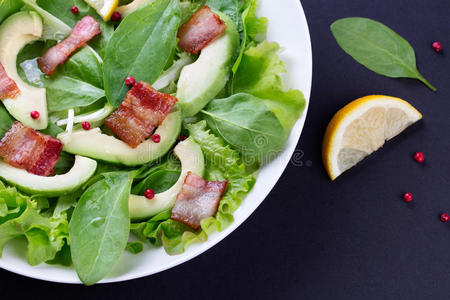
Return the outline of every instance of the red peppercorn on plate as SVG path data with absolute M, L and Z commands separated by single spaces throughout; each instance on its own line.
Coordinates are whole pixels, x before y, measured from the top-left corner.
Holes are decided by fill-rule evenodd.
M 47 177 L 30 174 L 33 182 L 52 182 L 55 175 L 85 174 L 79 161 L 89 161 L 93 177 L 74 178 L 81 183 L 75 188 L 53 187 L 59 192 L 37 202 L 28 182 L 0 182 L 0 236 L 18 236 L 24 238 L 0 240 L 0 267 L 25 276 L 54 282 L 91 284 L 123 281 L 151 275 L 188 261 L 217 244 L 245 221 L 271 191 L 289 162 L 302 132 L 308 108 L 312 77 L 312 56 L 308 25 L 299 0 L 271 0 L 247 1 L 238 17 L 226 15 L 232 8 L 215 7 L 215 1 L 206 1 L 206 6 L 198 5 L 198 1 L 183 1 L 183 15 L 178 0 L 134 1 L 123 15 L 115 14 L 117 1 L 89 1 L 74 8 L 66 0 L 54 0 L 51 5 L 25 0 L 28 8 L 0 22 L 0 40 L 14 33 L 10 29 L 22 24 L 34 24 L 35 43 L 32 50 L 23 36 L 31 35 L 24 29 L 17 41 L 0 45 L 0 63 L 5 66 L 6 74 L 23 89 L 36 82 L 46 91 L 41 97 L 48 110 L 29 107 L 23 118 L 30 123 L 49 118 L 48 128 L 39 132 L 22 125 L 31 136 L 23 137 L 10 130 L 8 138 L 11 142 L 26 138 L 28 148 L 34 139 L 57 139 L 65 146 L 57 153 L 43 143 L 37 159 L 27 147 L 32 160 L 43 160 L 51 153 L 59 162 L 46 171 Z M 0 141 L 0 158 L 22 152 L 12 144 L 3 147 Z M 1 192 L 6 190 L 17 198 L 14 204 L 2 202 Z M 0 110 L 0 122 L 21 121 Z M 25 71 L 20 73 L 7 60 L 21 58 L 18 63 Z M 56 67 L 52 75 L 42 76 L 39 68 Z M 38 230 L 41 237 L 37 242 L 27 234 Z M 250 174 L 244 166 L 258 167 L 258 172 Z M 37 243 L 44 251 L 34 251 L 29 243 Z M 28 172 L 18 164 L 7 168 L 17 168 L 17 173 Z M 71 22 L 60 13 L 67 12 L 75 17 Z M 52 48 L 45 47 L 47 40 L 52 40 Z M 105 30 L 114 31 L 109 37 L 104 34 Z M 31 216 L 40 224 L 27 221 Z M 114 241 L 103 238 L 114 235 Z

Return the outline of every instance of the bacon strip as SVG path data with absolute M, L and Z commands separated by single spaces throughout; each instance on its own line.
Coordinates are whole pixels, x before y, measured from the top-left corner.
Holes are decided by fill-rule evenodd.
M 179 45 L 184 51 L 196 54 L 226 30 L 227 26 L 223 20 L 207 6 L 204 6 L 193 14 L 189 20 L 179 28 L 177 36 L 180 38 Z
M 172 210 L 171 219 L 181 222 L 191 227 L 195 230 L 199 229 L 201 220 L 205 218 L 214 216 L 217 212 L 219 203 L 222 196 L 225 191 L 228 181 L 207 181 L 196 175 L 190 172 L 189 171 L 183 185 L 180 193 L 177 197 L 175 204 Z
M 109 128 L 123 141 L 133 148 L 135 148 L 149 137 L 150 137 L 156 127 L 162 123 L 177 101 L 175 97 L 157 91 L 145 82 L 138 82 L 127 94 L 125 99 L 121 104 L 118 109 L 105 120 L 105 125 Z
M 48 176 L 53 174 L 55 166 L 59 158 L 63 145 L 59 140 L 47 135 L 45 135 L 16 121 L 1 140 L 0 143 L 0 156 L 3 157 L 4 161 L 17 168 L 25 169 L 31 173 L 42 176 Z
M 58 65 L 63 64 L 69 57 L 72 53 L 83 46 L 94 37 L 101 33 L 100 25 L 91 15 L 87 15 L 77 22 L 69 37 L 48 50 L 43 56 L 38 59 L 38 64 L 42 71 L 48 75 L 51 75 Z
M 11 79 L 7 74 L 2 64 L 0 62 L 0 99 L 6 99 L 13 98 L 17 97 L 20 93 L 20 91 L 17 85 L 14 80 Z

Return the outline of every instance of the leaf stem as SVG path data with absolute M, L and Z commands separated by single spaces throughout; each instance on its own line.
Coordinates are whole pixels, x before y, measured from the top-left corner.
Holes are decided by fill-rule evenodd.
M 417 78 L 423 83 L 430 89 L 434 92 L 438 91 L 437 90 L 436 87 L 435 87 L 430 83 L 419 73 L 417 73 Z

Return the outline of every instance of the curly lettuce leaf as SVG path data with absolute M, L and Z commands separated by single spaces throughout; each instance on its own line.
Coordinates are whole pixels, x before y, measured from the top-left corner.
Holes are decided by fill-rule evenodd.
M 68 234 L 69 230 L 66 212 L 49 216 L 41 212 L 42 207 L 45 207 L 46 199 L 39 198 L 35 199 L 21 194 L 14 187 L 6 187 L 0 182 L 0 256 L 5 245 L 10 241 L 14 239 L 23 237 L 28 241 L 27 260 L 30 265 L 37 265 L 43 262 L 54 260 L 68 239 Z
M 145 222 L 132 224 L 131 229 L 140 239 L 144 240 L 148 239 L 151 243 L 157 246 L 162 245 L 168 254 L 172 255 L 182 253 L 191 243 L 207 240 L 209 234 L 215 231 L 222 231 L 234 221 L 232 213 L 238 208 L 242 201 L 244 196 L 251 190 L 255 182 L 254 176 L 246 171 L 245 167 L 237 151 L 232 149 L 220 138 L 211 133 L 207 128 L 206 121 L 201 121 L 197 123 L 186 125 L 191 137 L 201 146 L 206 162 L 205 180 L 229 180 L 228 187 L 220 203 L 218 211 L 215 217 L 208 218 L 201 220 L 201 230 L 195 232 L 187 226 L 179 222 L 170 219 L 171 213 L 171 209 L 157 215 Z
M 305 100 L 301 91 L 291 89 L 285 92 L 280 74 L 286 72 L 285 63 L 279 58 L 278 53 L 280 49 L 279 44 L 265 41 L 258 45 L 248 48 L 245 52 L 233 82 L 233 91 L 236 93 L 242 92 L 251 94 L 262 99 L 268 108 L 278 117 L 286 131 L 290 130 L 300 116 L 305 106 Z

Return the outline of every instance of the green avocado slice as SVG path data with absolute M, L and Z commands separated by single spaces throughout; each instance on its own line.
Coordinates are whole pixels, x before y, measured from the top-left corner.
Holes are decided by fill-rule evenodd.
M 27 193 L 33 195 L 38 194 L 43 196 L 52 197 L 63 195 L 75 191 L 91 178 L 91 177 L 95 172 L 97 165 L 97 161 L 81 156 L 76 156 L 73 167 L 66 174 L 51 176 L 50 177 L 40 176 L 30 173 L 25 170 L 16 168 L 0 160 L 0 177 L 10 184 Z
M 17 73 L 16 61 L 18 53 L 27 44 L 41 38 L 43 26 L 41 18 L 37 13 L 29 11 L 19 12 L 11 16 L 0 25 L 0 61 L 9 77 L 15 81 L 21 93 L 14 99 L 3 99 L 3 103 L 11 115 L 26 126 L 39 130 L 47 128 L 48 118 L 46 92 L 45 88 L 40 88 L 34 87 L 24 82 Z M 40 115 L 39 119 L 33 120 L 29 114 L 33 111 L 38 111 Z
M 213 41 L 201 51 L 199 58 L 193 64 L 183 67 L 177 86 L 177 97 L 184 117 L 190 117 L 196 114 L 224 88 L 229 79 L 233 62 L 239 43 L 239 34 L 233 21 L 227 16 L 221 13 L 216 12 L 226 24 L 227 28 L 224 33 Z
M 192 138 L 189 138 L 184 141 L 179 143 L 174 149 L 174 153 L 181 160 L 182 170 L 179 179 L 172 187 L 164 192 L 155 195 L 153 199 L 148 199 L 143 196 L 134 195 L 130 195 L 129 206 L 130 218 L 136 220 L 149 218 L 165 210 L 172 208 L 175 202 L 177 196 L 180 192 L 188 172 L 191 172 L 199 176 L 203 176 L 205 168 L 204 156 L 200 147 Z
M 103 134 L 99 128 L 95 128 L 87 131 L 83 130 L 75 131 L 70 134 L 66 132 L 59 134 L 58 137 L 64 145 L 63 151 L 113 163 L 129 166 L 136 166 L 151 162 L 165 155 L 176 141 L 179 135 L 181 128 L 181 115 L 180 111 L 172 111 L 154 133 L 160 135 L 161 139 L 159 143 L 154 143 L 150 138 L 134 149 L 116 137 Z

